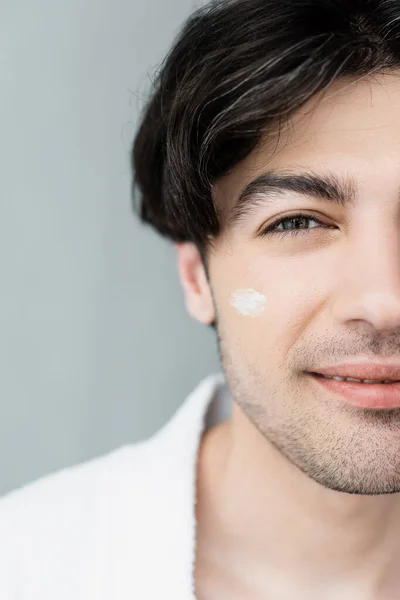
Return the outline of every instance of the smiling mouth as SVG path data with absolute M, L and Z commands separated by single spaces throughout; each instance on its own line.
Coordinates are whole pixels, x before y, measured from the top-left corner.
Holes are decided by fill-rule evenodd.
M 325 375 L 314 372 L 309 373 L 316 377 L 327 379 L 329 380 L 344 381 L 352 382 L 362 384 L 383 384 L 388 385 L 395 384 L 400 382 L 399 380 L 370 380 L 366 379 L 364 380 L 350 377 L 332 376 Z
M 400 408 L 400 381 L 370 380 L 359 380 L 351 377 L 327 376 L 314 372 L 308 372 L 312 379 L 319 387 L 319 389 L 323 389 L 331 395 L 339 397 L 356 406 L 366 409 L 387 409 Z

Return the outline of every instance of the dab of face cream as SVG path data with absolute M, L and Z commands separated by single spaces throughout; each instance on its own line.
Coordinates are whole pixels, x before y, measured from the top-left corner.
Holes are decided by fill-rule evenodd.
M 230 303 L 240 314 L 246 316 L 251 316 L 255 317 L 261 315 L 266 308 L 266 297 L 263 295 L 252 289 L 243 289 L 241 290 L 237 290 L 231 294 Z

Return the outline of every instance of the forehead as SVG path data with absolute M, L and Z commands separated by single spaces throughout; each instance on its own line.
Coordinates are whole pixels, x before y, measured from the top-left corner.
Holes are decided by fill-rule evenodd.
M 279 136 L 271 130 L 263 137 L 258 147 L 230 172 L 219 180 L 213 187 L 214 200 L 222 214 L 228 214 L 238 196 L 247 184 L 268 169 L 294 169 L 315 168 L 321 171 L 325 168 L 331 172 L 354 175 L 354 179 L 363 178 L 364 172 L 378 178 L 393 165 L 392 170 L 398 172 L 397 186 L 400 180 L 400 70 L 387 73 L 382 73 L 356 81 L 349 79 L 338 80 L 326 91 L 315 96 L 296 112 L 280 130 Z

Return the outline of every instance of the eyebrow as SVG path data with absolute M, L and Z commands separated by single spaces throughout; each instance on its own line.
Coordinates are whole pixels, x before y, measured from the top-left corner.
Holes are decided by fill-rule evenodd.
M 290 191 L 298 195 L 307 196 L 342 207 L 354 205 L 357 189 L 355 181 L 350 177 L 340 178 L 332 172 L 322 175 L 313 171 L 305 172 L 286 171 L 269 171 L 262 174 L 248 184 L 241 192 L 232 209 L 228 220 L 231 227 L 246 219 L 254 210 L 261 206 L 272 202 L 282 197 L 290 196 Z

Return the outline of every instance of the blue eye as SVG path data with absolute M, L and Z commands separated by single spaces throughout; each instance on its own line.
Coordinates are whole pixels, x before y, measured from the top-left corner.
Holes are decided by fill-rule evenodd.
M 260 237 L 265 237 L 268 235 L 291 235 L 293 236 L 306 234 L 312 229 L 316 229 L 316 227 L 306 228 L 306 223 L 312 221 L 320 225 L 325 228 L 329 228 L 331 226 L 326 225 L 314 217 L 302 213 L 298 213 L 278 220 L 271 224 L 261 232 Z M 287 227 L 288 224 L 293 224 L 299 228 L 295 228 Z M 282 229 L 278 229 L 279 225 L 283 227 Z

